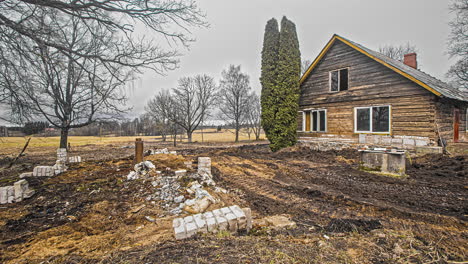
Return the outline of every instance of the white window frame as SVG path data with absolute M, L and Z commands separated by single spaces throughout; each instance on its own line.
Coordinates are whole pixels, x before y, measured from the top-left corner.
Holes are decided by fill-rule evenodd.
M 310 112 L 310 131 L 316 133 L 326 133 L 327 131 L 328 120 L 327 119 L 327 109 L 311 109 Z M 326 130 L 322 131 L 319 130 L 320 126 L 320 115 L 319 113 L 320 111 L 324 111 L 325 113 L 325 129 Z M 313 112 L 317 112 L 317 118 L 316 123 L 318 130 L 314 131 L 313 128 Z
M 358 133 L 375 134 L 390 134 L 391 132 L 392 114 L 392 110 L 391 105 L 374 105 L 372 106 L 358 107 L 354 107 L 354 133 Z M 389 130 L 387 131 L 377 132 L 373 132 L 373 113 L 372 108 L 374 108 L 375 107 L 388 107 L 389 109 Z M 357 128 L 357 110 L 360 109 L 369 109 L 370 117 L 369 121 L 370 125 L 369 128 L 371 129 L 368 131 L 358 131 Z
M 466 111 L 465 120 L 465 132 L 468 132 L 468 108 L 466 108 L 466 109 L 465 113 Z
M 345 68 L 334 69 L 336 70 L 329 71 L 329 92 L 335 93 L 340 92 L 341 92 L 340 87 L 341 78 L 339 77 L 342 76 L 338 73 L 338 91 L 332 91 L 332 72 L 338 71 L 338 72 L 345 69 L 347 69 L 348 81 L 348 89 L 346 90 L 349 90 L 349 77 L 350 67 L 343 67 Z
M 304 132 L 308 132 L 306 130 L 306 112 L 305 110 L 300 112 L 302 112 L 302 130 L 300 131 Z

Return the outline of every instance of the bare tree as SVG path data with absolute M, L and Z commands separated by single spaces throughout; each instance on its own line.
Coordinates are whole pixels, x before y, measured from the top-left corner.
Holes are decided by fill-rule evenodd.
M 145 110 L 148 114 L 155 122 L 159 132 L 161 133 L 163 141 L 166 141 L 167 136 L 173 128 L 173 124 L 171 122 L 171 111 L 173 111 L 173 104 L 169 90 L 161 90 L 158 94 L 148 101 L 147 105 L 145 106 Z
M 249 97 L 249 102 L 247 105 L 247 115 L 246 115 L 248 127 L 252 131 L 255 136 L 255 140 L 259 140 L 261 132 L 262 127 L 261 124 L 261 107 L 260 100 L 259 96 L 255 93 L 251 93 Z
M 187 46 L 191 41 L 189 28 L 193 26 L 205 26 L 204 17 L 192 0 L 164 1 L 122 0 L 116 1 L 100 0 L 90 1 L 22 0 L 0 1 L 0 103 L 9 107 L 11 114 L 1 118 L 20 123 L 40 116 L 62 131 L 60 146 L 65 147 L 69 129 L 84 126 L 97 120 L 114 116 L 124 110 L 118 105 L 125 102 L 123 85 L 131 79 L 132 74 L 139 73 L 146 68 L 151 69 L 160 74 L 177 67 L 179 53 L 172 48 L 163 48 L 160 38 L 166 39 L 169 47 L 179 44 Z
M 379 52 L 386 56 L 399 61 L 403 61 L 404 57 L 405 54 L 414 53 L 418 52 L 416 46 L 412 45 L 408 42 L 408 43 L 401 45 L 396 45 L 398 46 L 392 45 L 387 45 L 379 47 Z
M 0 49 L 9 48 L 28 43 L 37 46 L 52 48 L 68 56 L 73 56 L 81 58 L 94 58 L 103 63 L 116 63 L 127 66 L 140 67 L 147 67 L 159 72 L 174 68 L 177 62 L 175 51 L 162 49 L 158 44 L 161 37 L 165 38 L 171 43 L 179 43 L 186 45 L 193 40 L 188 36 L 190 26 L 205 26 L 204 16 L 198 8 L 193 0 L 164 1 L 126 0 L 111 1 L 107 0 L 79 1 L 35 0 L 14 0 L 12 1 L 0 1 Z M 58 30 L 69 27 L 68 21 L 73 20 L 91 30 L 91 35 L 98 40 L 103 35 L 113 35 L 112 44 L 100 52 L 95 54 L 83 53 L 79 47 L 71 47 L 63 43 L 60 34 L 55 34 Z M 139 34 L 137 28 L 149 31 L 156 34 Z
M 105 32 L 100 32 L 100 40 L 93 38 L 90 28 L 82 24 L 77 19 L 72 18 L 65 27 L 59 29 L 53 34 L 61 36 L 61 45 L 77 51 L 88 56 L 80 57 L 73 54 L 65 55 L 57 49 L 46 46 L 32 46 L 27 43 L 7 52 L 0 52 L 0 86 L 14 95 L 15 100 L 11 101 L 13 112 L 21 116 L 31 118 L 43 118 L 55 127 L 61 129 L 60 148 L 66 148 L 69 130 L 88 125 L 95 121 L 116 117 L 124 111 L 123 105 L 126 99 L 123 91 L 123 85 L 132 77 L 132 70 L 118 64 L 106 64 L 93 58 L 93 54 L 97 54 L 112 41 L 112 35 L 106 35 Z
M 210 114 L 210 111 L 213 106 L 217 88 L 213 78 L 207 75 L 198 75 L 194 77 L 184 77 L 179 79 L 178 87 L 173 89 L 172 102 L 173 100 L 175 113 L 172 113 L 172 120 L 186 131 L 187 137 L 189 142 L 192 142 L 192 137 L 193 131 L 195 131 L 203 121 L 207 119 Z
M 449 24 L 451 31 L 449 41 L 448 52 L 452 58 L 457 60 L 454 65 L 452 65 L 447 74 L 448 76 L 456 87 L 460 87 L 465 93 L 468 93 L 468 0 L 454 0 L 450 8 L 451 12 L 455 13 L 455 17 Z
M 230 121 L 233 122 L 235 130 L 235 142 L 239 142 L 239 131 L 247 119 L 249 99 L 251 89 L 248 75 L 241 72 L 241 67 L 239 66 L 230 65 L 228 69 L 222 71 L 222 77 L 220 83 L 219 102 L 219 106 L 221 113 L 221 117 Z
M 301 76 L 305 73 L 310 66 L 312 62 L 309 60 L 303 60 L 301 63 Z

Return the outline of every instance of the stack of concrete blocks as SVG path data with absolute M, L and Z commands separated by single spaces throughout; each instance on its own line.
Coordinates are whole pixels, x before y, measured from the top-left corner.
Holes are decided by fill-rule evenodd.
M 198 160 L 198 169 L 197 171 L 202 183 L 209 185 L 215 185 L 215 184 L 212 178 L 211 169 L 211 158 L 207 157 L 199 157 Z
M 72 156 L 68 158 L 68 162 L 71 163 L 78 163 L 82 161 L 81 157 L 79 156 Z
M 53 167 L 51 166 L 35 166 L 33 170 L 33 176 L 36 177 L 51 177 L 55 175 L 55 171 Z
M 65 148 L 61 148 L 57 149 L 57 160 L 55 165 L 53 166 L 54 172 L 56 175 L 61 173 L 67 170 L 67 168 L 66 164 L 68 161 L 67 149 Z
M 418 147 L 429 146 L 431 143 L 429 137 L 405 136 L 388 136 L 384 135 L 364 134 L 359 134 L 359 143 L 364 144 L 379 145 L 399 147 L 403 148 L 412 149 Z
M 0 187 L 0 204 L 3 204 L 17 202 L 23 201 L 22 200 L 30 197 L 34 194 L 34 190 L 29 189 L 29 186 L 27 181 L 25 179 L 15 182 L 13 186 Z
M 250 208 L 245 208 L 241 209 L 239 206 L 235 205 L 234 206 L 226 207 L 208 212 L 188 216 L 184 218 L 177 218 L 173 220 L 173 225 L 175 237 L 178 240 L 188 238 L 200 233 L 214 233 L 220 231 L 227 231 L 235 233 L 235 232 L 244 230 L 249 231 L 252 227 L 252 220 Z

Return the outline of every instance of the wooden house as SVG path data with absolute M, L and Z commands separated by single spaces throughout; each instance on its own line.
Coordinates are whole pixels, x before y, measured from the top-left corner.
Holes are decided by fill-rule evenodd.
M 408 137 L 425 138 L 434 145 L 442 138 L 447 142 L 468 141 L 467 130 L 467 117 L 468 95 L 460 90 L 449 85 L 417 69 L 416 53 L 404 55 L 404 62 L 397 61 L 335 34 L 326 45 L 301 78 L 300 83 L 301 92 L 299 101 L 300 111 L 298 117 L 298 131 L 299 137 L 313 137 L 335 135 L 346 137 L 358 138 L 360 134 L 375 135 L 384 135 L 392 137 Z

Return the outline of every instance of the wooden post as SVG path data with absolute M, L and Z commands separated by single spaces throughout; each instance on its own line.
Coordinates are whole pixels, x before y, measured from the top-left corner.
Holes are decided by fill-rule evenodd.
M 135 160 L 134 158 L 135 164 L 137 164 L 143 161 L 143 142 L 141 138 L 136 138 L 135 145 Z

